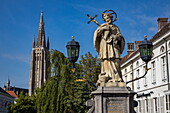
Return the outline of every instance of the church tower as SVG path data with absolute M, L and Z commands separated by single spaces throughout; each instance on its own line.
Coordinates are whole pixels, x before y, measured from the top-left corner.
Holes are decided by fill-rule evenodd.
M 48 57 L 50 41 L 49 43 L 49 37 L 46 44 L 45 34 L 44 25 L 43 14 L 41 11 L 39 26 L 38 33 L 38 37 L 36 41 L 35 36 L 32 43 L 32 53 L 30 70 L 30 74 L 29 89 L 29 96 L 30 96 L 34 93 L 34 89 L 37 88 L 41 88 L 42 84 L 48 79 L 47 70 L 49 66 L 49 61 L 47 57 Z

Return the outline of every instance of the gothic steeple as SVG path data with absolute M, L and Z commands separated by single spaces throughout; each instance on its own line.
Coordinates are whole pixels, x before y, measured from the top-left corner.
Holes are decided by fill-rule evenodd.
M 48 36 L 47 43 L 47 48 L 49 51 L 50 43 L 49 38 Z
M 32 44 L 32 48 L 34 48 L 36 46 L 35 43 L 35 36 L 34 36 Z
M 49 66 L 50 63 L 48 58 L 49 50 L 49 39 L 47 40 L 47 44 L 46 42 L 45 35 L 44 22 L 43 18 L 43 14 L 41 11 L 40 18 L 40 19 L 38 31 L 38 38 L 34 39 L 36 38 L 34 37 L 32 45 L 32 53 L 30 69 L 30 76 L 29 89 L 29 93 L 30 97 L 34 92 L 34 89 L 37 88 L 41 88 L 43 84 L 48 78 L 47 74 L 47 70 Z
M 43 16 L 43 12 L 41 12 L 40 16 L 40 20 L 38 34 L 38 38 L 36 46 L 39 47 L 46 47 L 45 41 L 46 43 L 45 38 L 45 34 L 44 25 Z

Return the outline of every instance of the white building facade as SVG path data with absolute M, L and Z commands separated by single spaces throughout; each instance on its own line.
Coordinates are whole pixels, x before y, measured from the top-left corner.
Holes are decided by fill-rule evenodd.
M 14 102 L 14 98 L 0 87 L 0 113 L 7 113 L 8 111 L 8 107 L 12 105 Z
M 135 99 L 138 103 L 138 107 L 136 107 L 136 112 L 139 113 L 170 113 L 170 71 L 169 73 L 170 67 L 170 23 L 168 22 L 168 18 L 159 18 L 158 21 L 158 32 L 150 39 L 153 43 L 153 56 L 151 60 L 148 64 L 148 68 L 151 68 L 148 72 L 145 77 L 141 79 L 128 84 L 126 85 L 128 86 L 138 94 L 135 97 Z M 125 56 L 122 60 L 121 65 L 123 77 L 125 82 L 139 77 L 143 76 L 145 72 L 145 62 L 142 61 L 139 54 L 138 47 L 139 41 L 136 41 L 136 51 L 134 51 L 134 44 L 132 43 L 128 43 L 128 55 Z

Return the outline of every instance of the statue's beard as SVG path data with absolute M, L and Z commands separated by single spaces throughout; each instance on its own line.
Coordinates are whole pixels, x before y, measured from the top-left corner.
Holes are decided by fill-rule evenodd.
M 110 19 L 106 19 L 106 21 L 105 19 L 106 23 L 110 24 L 111 22 L 112 24 L 112 20 Z

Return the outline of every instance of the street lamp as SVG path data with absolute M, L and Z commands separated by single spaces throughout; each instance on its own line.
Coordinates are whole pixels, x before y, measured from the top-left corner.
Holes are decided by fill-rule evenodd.
M 67 41 L 66 49 L 67 47 L 67 52 L 69 61 L 73 64 L 73 68 L 75 68 L 75 65 L 74 64 L 77 60 L 79 56 L 79 52 L 80 46 L 78 42 L 74 40 L 74 36 L 72 36 L 72 40 L 68 42 Z
M 144 77 L 145 77 L 145 76 L 150 68 L 148 70 L 147 65 L 150 60 L 151 60 L 152 56 L 153 45 L 151 41 L 147 40 L 147 36 L 145 34 L 144 39 L 144 40 L 139 43 L 139 50 L 141 59 L 146 63 L 145 72 L 143 76 L 137 78 L 126 82 L 126 84 L 127 84 L 134 81 L 138 80 Z
M 79 56 L 79 54 L 80 46 L 78 42 L 74 40 L 74 36 L 72 36 L 72 40 L 68 42 L 67 41 L 66 49 L 67 47 L 67 52 L 69 61 L 74 65 L 72 65 L 73 67 L 72 71 L 74 74 L 75 70 L 75 64 L 74 64 L 77 60 Z M 92 82 L 86 79 L 82 78 L 80 78 L 76 76 L 77 78 L 76 82 L 89 82 L 87 83 L 96 88 L 98 87 Z
M 153 45 L 151 41 L 147 40 L 147 36 L 145 34 L 144 39 L 139 45 L 139 48 L 140 56 L 143 61 L 147 63 L 151 60 L 152 56 Z

